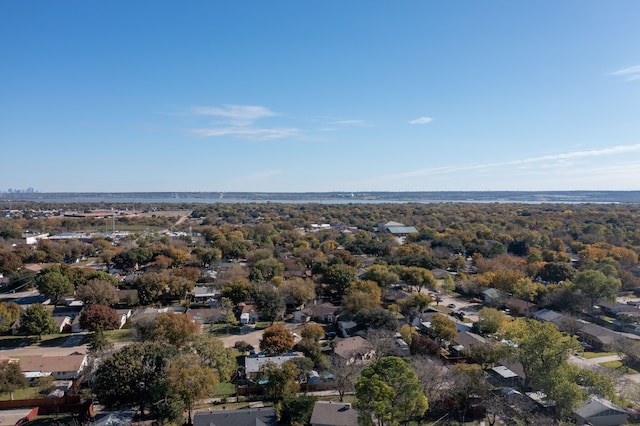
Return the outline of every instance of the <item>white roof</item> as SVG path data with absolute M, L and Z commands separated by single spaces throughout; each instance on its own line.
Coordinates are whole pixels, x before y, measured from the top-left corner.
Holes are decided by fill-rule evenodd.
M 245 373 L 256 373 L 261 369 L 259 368 L 268 362 L 272 362 L 279 366 L 280 366 L 286 361 L 296 358 L 302 358 L 305 356 L 301 353 L 296 353 L 298 352 L 279 356 L 266 357 L 264 356 L 251 356 L 245 358 Z

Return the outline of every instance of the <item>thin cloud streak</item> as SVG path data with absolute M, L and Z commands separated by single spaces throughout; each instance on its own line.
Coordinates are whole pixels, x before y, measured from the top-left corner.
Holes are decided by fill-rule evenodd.
M 581 151 L 535 157 L 524 159 L 464 166 L 449 166 L 437 168 L 424 169 L 381 177 L 381 179 L 397 179 L 438 174 L 449 173 L 460 171 L 479 170 L 509 166 L 518 166 L 541 162 L 561 161 L 579 158 L 595 157 L 640 151 L 640 144 L 634 144 L 632 145 L 622 145 L 609 148 Z
M 301 131 L 296 128 L 256 128 L 237 126 L 239 127 L 209 128 L 191 129 L 190 133 L 197 136 L 204 137 L 212 137 L 235 136 L 241 138 L 255 140 L 266 140 L 279 139 L 298 135 Z
M 409 124 L 415 125 L 418 124 L 427 124 L 433 121 L 432 117 L 424 116 L 413 120 L 409 121 Z
M 229 118 L 234 120 L 251 121 L 265 117 L 275 116 L 277 114 L 265 107 L 249 105 L 230 105 L 226 104 L 222 108 L 216 107 L 210 107 L 204 106 L 192 108 L 193 114 L 198 115 L 215 116 Z
M 631 81 L 640 79 L 640 65 L 635 65 L 637 66 L 634 66 L 618 70 L 610 73 L 610 75 L 617 76 L 621 76 L 626 77 L 626 81 Z

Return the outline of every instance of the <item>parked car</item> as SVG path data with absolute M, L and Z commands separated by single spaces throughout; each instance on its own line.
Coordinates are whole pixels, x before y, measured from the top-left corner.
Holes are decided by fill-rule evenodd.
M 451 309 L 455 309 L 456 307 L 456 305 L 452 303 L 448 304 L 447 307 Z

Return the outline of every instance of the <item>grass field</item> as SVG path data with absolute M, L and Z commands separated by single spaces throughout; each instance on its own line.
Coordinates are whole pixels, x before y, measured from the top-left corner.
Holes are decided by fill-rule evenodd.
M 616 353 L 610 352 L 596 352 L 586 351 L 580 355 L 584 358 L 588 359 L 592 359 L 596 358 L 609 356 L 616 355 Z
M 621 361 L 608 361 L 610 362 L 605 362 L 598 364 L 607 368 L 620 371 L 625 373 L 626 374 L 637 374 L 640 373 L 636 370 L 632 368 L 628 368 L 628 369 L 623 366 Z

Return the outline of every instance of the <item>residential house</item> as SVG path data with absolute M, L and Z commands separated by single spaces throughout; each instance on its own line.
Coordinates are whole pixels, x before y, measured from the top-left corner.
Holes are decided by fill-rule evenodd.
M 594 426 L 611 426 L 626 425 L 628 422 L 628 415 L 627 411 L 605 399 L 595 397 L 591 397 L 591 400 L 586 404 L 576 410 L 575 415 L 576 420 L 581 424 L 588 424 Z
M 280 366 L 285 362 L 297 358 L 304 358 L 303 354 L 299 352 L 291 352 L 284 355 L 266 357 L 262 353 L 245 357 L 245 374 L 248 378 L 252 376 L 259 372 L 261 367 L 269 362 L 273 363 Z
M 532 316 L 536 312 L 540 309 L 536 304 L 521 299 L 515 298 L 510 298 L 506 300 L 505 304 L 512 314 L 519 316 L 523 316 L 528 318 Z
M 186 312 L 194 318 L 194 320 L 202 324 L 213 324 L 225 321 L 226 314 L 224 310 L 220 308 L 205 308 L 203 309 L 190 309 Z
M 221 410 L 209 412 L 199 412 L 194 415 L 193 422 L 194 426 L 277 426 L 277 417 L 275 408 L 270 407 L 264 408 L 245 409 L 233 410 Z
M 487 344 L 487 342 L 485 338 L 472 332 L 465 331 L 458 333 L 458 335 L 452 339 L 449 348 L 452 356 L 461 357 L 465 349 L 471 350 L 475 346 L 483 346 Z
M 558 312 L 552 310 L 546 309 L 536 311 L 533 315 L 533 318 L 539 321 L 544 322 L 550 322 L 554 324 L 559 328 L 562 323 L 563 323 L 564 319 L 564 315 Z
M 221 291 L 215 287 L 207 286 L 196 286 L 193 291 L 192 301 L 195 303 L 213 303 L 221 298 Z
M 601 350 L 609 348 L 616 340 L 620 338 L 619 334 L 611 330 L 582 320 L 578 320 L 580 327 L 576 334 L 584 341 L 595 349 Z
M 316 401 L 310 420 L 311 426 L 359 426 L 357 409 L 354 409 L 350 403 L 327 401 Z
M 342 321 L 338 321 L 338 328 L 340 332 L 341 336 L 346 338 L 348 335 L 356 332 L 358 328 L 358 326 L 356 322 L 352 320 L 346 320 Z
M 375 352 L 372 345 L 365 339 L 359 336 L 355 336 L 342 339 L 335 339 L 336 345 L 333 351 L 334 354 L 347 362 L 347 364 L 360 363 L 367 363 L 373 359 Z
M 257 323 L 259 320 L 259 314 L 255 305 L 251 304 L 239 303 L 236 309 L 239 314 L 240 318 L 240 322 L 242 325 L 253 324 Z
M 56 327 L 56 333 L 67 333 L 72 331 L 72 322 L 73 320 L 71 316 L 54 316 L 52 317 Z
M 337 306 L 327 302 L 327 303 L 314 304 L 306 307 L 300 311 L 295 311 L 301 313 L 315 321 L 323 323 L 334 323 L 337 321 L 339 314 L 342 309 L 340 306 Z M 301 314 L 298 318 L 304 318 Z M 296 317 L 294 312 L 294 318 Z M 298 321 L 301 322 L 306 322 L 304 321 Z
M 57 380 L 69 380 L 78 378 L 83 370 L 87 365 L 88 360 L 86 355 L 82 354 L 74 354 L 65 356 L 53 356 L 25 357 L 20 360 L 20 369 L 27 378 L 33 378 L 52 375 Z
M 499 290 L 498 290 L 494 288 L 490 288 L 481 292 L 481 296 L 484 302 L 487 304 L 491 305 L 499 303 L 502 298 L 502 295 Z

